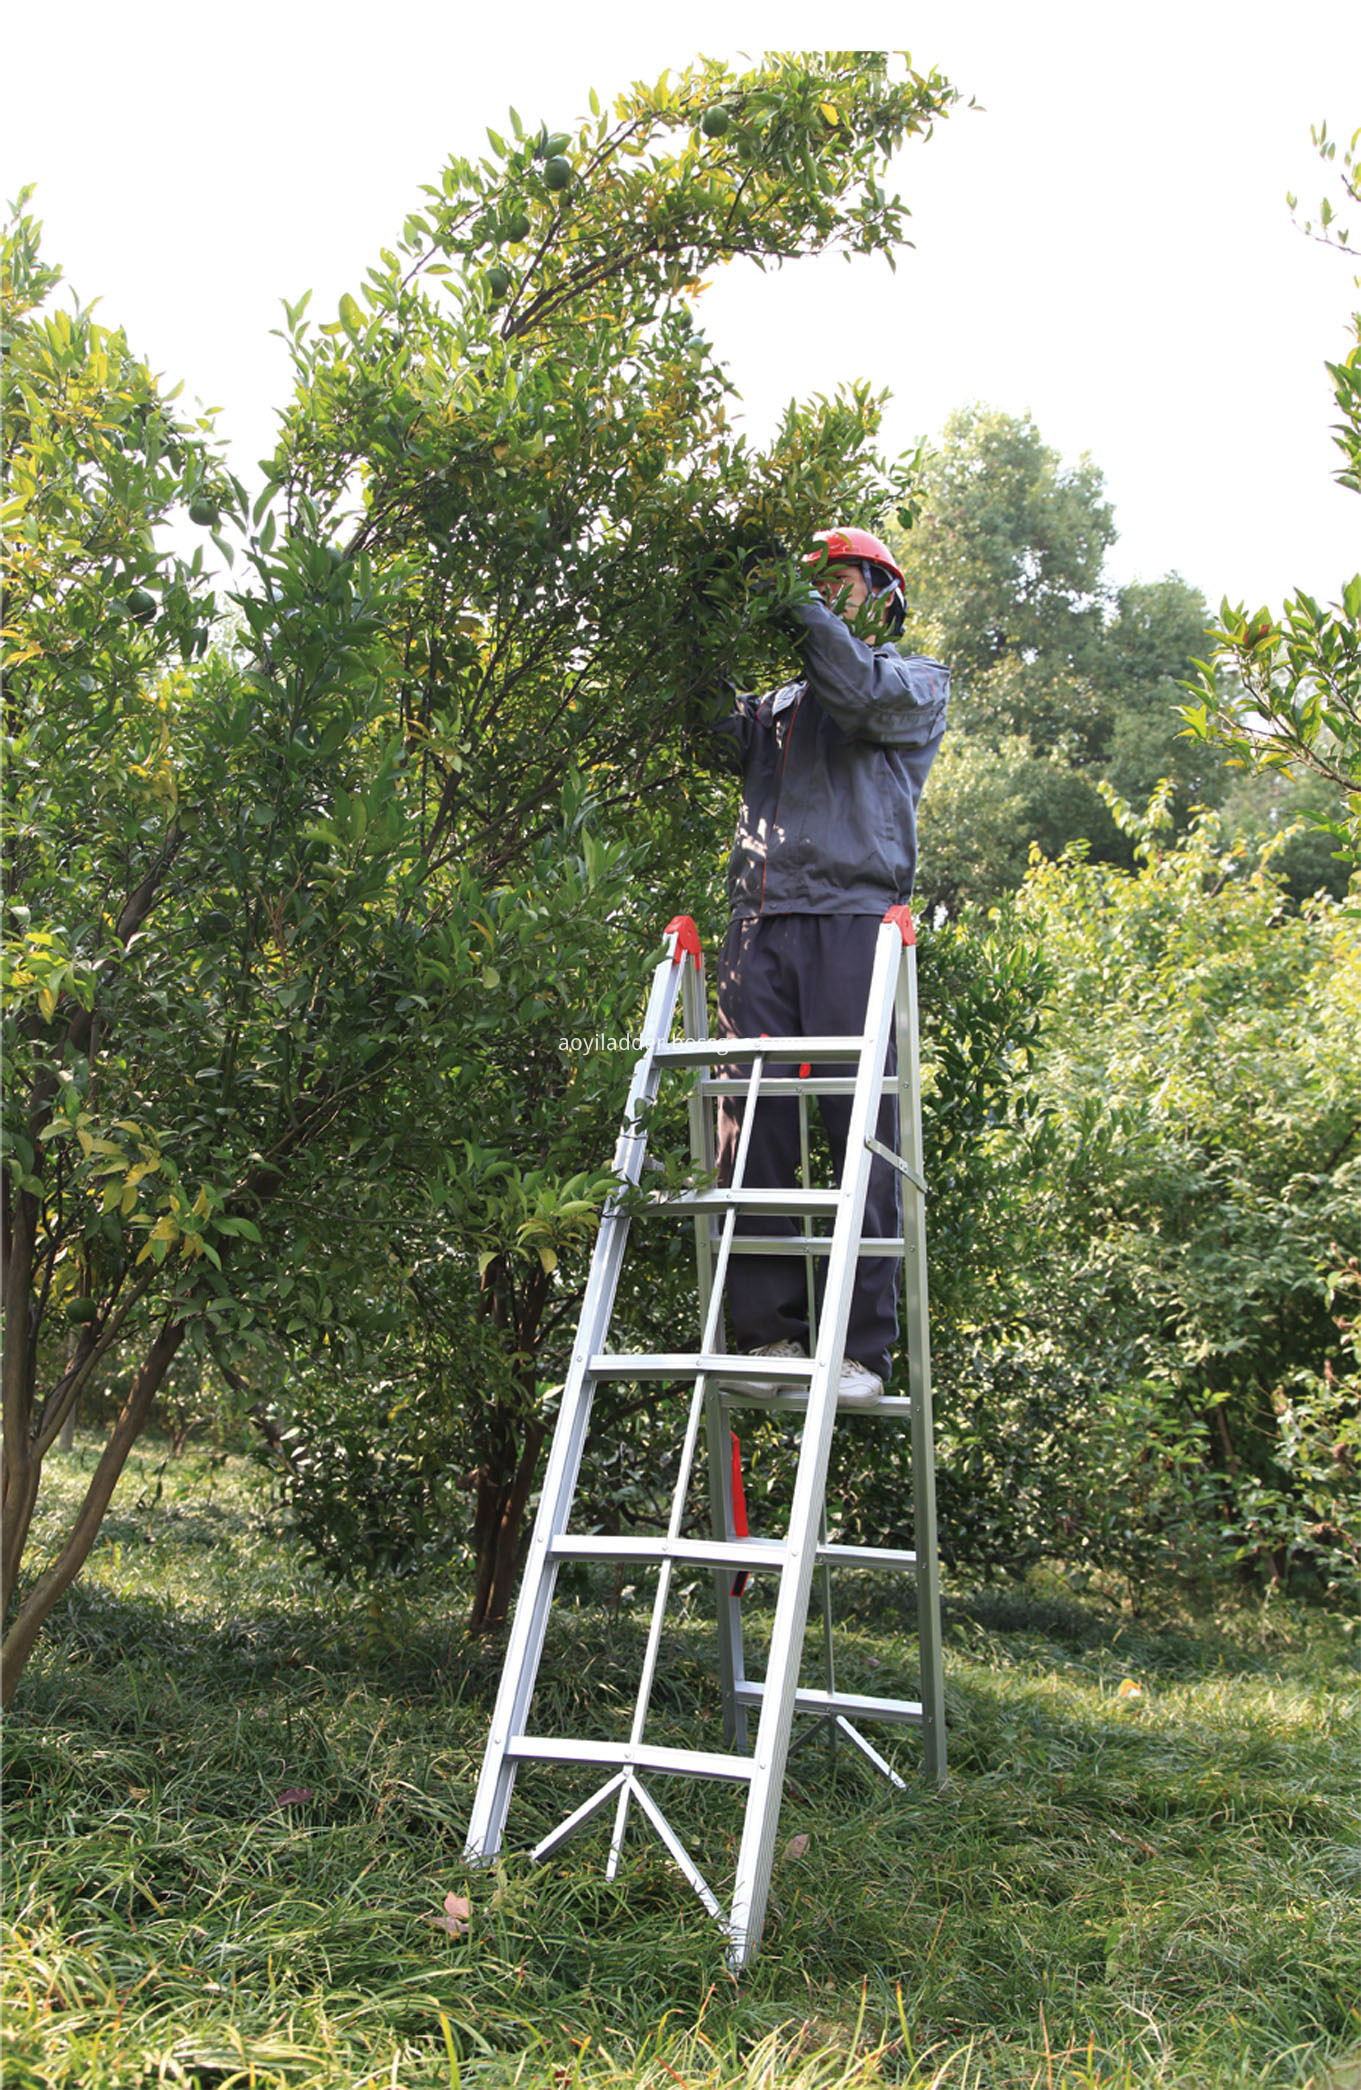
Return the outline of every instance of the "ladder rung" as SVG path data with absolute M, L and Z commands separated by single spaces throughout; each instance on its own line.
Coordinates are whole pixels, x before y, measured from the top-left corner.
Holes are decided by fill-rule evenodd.
M 818 1255 L 829 1254 L 833 1245 L 832 1238 L 820 1236 L 808 1237 L 796 1234 L 776 1236 L 735 1235 L 730 1245 L 730 1254 L 801 1254 L 808 1252 Z M 905 1250 L 904 1240 L 896 1237 L 862 1237 L 857 1249 L 859 1256 L 901 1256 Z
M 795 1709 L 798 1713 L 826 1716 L 833 1713 L 851 1719 L 862 1718 L 907 1723 L 921 1723 L 923 1710 L 919 1702 L 893 1700 L 825 1690 L 799 1689 L 796 1694 Z M 764 1694 L 764 1684 L 757 1682 L 740 1681 L 735 1687 L 737 1703 L 749 1707 L 760 1707 Z
M 763 1395 L 735 1388 L 731 1391 L 725 1386 L 723 1399 L 728 1407 L 761 1407 L 767 1409 L 775 1408 L 781 1414 L 805 1414 L 809 1397 L 800 1391 L 783 1394 Z M 911 1413 L 911 1399 L 906 1396 L 885 1395 L 873 1404 L 852 1403 L 838 1409 L 838 1420 L 861 1417 L 888 1420 L 897 1418 L 908 1419 Z
M 787 1552 L 782 1541 L 751 1539 L 724 1540 L 582 1534 L 561 1534 L 550 1543 L 551 1557 L 656 1564 L 666 1559 L 699 1567 L 719 1567 L 749 1571 L 760 1568 L 778 1568 L 783 1566 Z
M 819 1563 L 837 1567 L 872 1570 L 910 1571 L 916 1569 L 917 1559 L 916 1551 L 884 1549 L 831 1544 L 818 1546 L 816 1557 Z
M 804 1094 L 819 1096 L 853 1096 L 858 1085 L 855 1079 L 847 1076 L 798 1078 L 790 1076 L 762 1076 L 759 1099 Z M 698 1085 L 702 1096 L 733 1096 L 747 1098 L 750 1087 L 749 1078 L 704 1076 Z M 880 1093 L 885 1097 L 898 1095 L 897 1075 L 888 1075 L 882 1078 Z
M 665 1380 L 698 1376 L 701 1372 L 730 1382 L 744 1379 L 785 1380 L 792 1389 L 806 1387 L 812 1378 L 813 1360 L 808 1358 L 779 1359 L 715 1353 L 605 1353 L 591 1357 L 588 1369 L 593 1377 L 607 1379 L 652 1379 Z
M 783 1541 L 746 1538 L 729 1540 L 672 1538 L 615 1534 L 563 1534 L 553 1539 L 549 1550 L 552 1558 L 658 1564 L 664 1559 L 698 1567 L 732 1568 L 740 1570 L 779 1569 L 786 1563 L 786 1547 Z M 863 1570 L 908 1571 L 916 1568 L 917 1558 L 915 1551 L 827 1544 L 817 1547 L 816 1558 L 819 1564 Z
M 640 1210 L 640 1216 L 676 1212 L 737 1210 L 790 1215 L 834 1211 L 842 1201 L 843 1192 L 831 1189 L 805 1190 L 785 1189 L 777 1186 L 763 1188 L 719 1189 L 671 1194 L 655 1193 Z
M 680 1040 L 655 1047 L 655 1061 L 677 1065 L 698 1065 L 750 1061 L 759 1056 L 776 1061 L 805 1062 L 856 1059 L 867 1049 L 865 1036 L 830 1036 L 745 1038 L 710 1037 L 706 1039 Z
M 756 1767 L 754 1758 L 644 1744 L 602 1742 L 522 1734 L 506 1742 L 505 1754 L 510 1760 L 574 1763 L 644 1770 L 737 1782 L 750 1781 Z

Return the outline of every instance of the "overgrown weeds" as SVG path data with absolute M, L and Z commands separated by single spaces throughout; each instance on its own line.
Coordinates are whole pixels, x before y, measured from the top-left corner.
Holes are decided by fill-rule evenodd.
M 449 2085 L 796 2086 L 796 2090 L 1032 2090 L 1157 2086 L 1341 2086 L 1361 2040 L 1361 1700 L 1357 1641 L 1345 1622 L 1279 1605 L 1151 1626 L 1047 1589 L 950 1600 L 947 1629 L 952 1778 L 940 1797 L 917 1786 L 912 1741 L 890 1744 L 910 1784 L 900 1795 L 814 1745 L 792 1759 L 765 1949 L 739 1984 L 725 1972 L 719 1936 L 657 1845 L 634 1839 L 614 1883 L 591 1834 L 539 1869 L 521 1855 L 536 1828 L 564 1810 L 567 1790 L 546 1774 L 521 1776 L 504 1863 L 470 1878 L 460 1853 L 500 1652 L 461 1637 L 466 1590 L 449 1584 L 377 1603 L 324 1585 L 268 1530 L 258 1478 L 240 1464 L 191 1457 L 130 1472 L 87 1577 L 55 1619 L 8 1721 L 6 2083 L 20 2090 L 186 2083 L 202 2090 L 446 2090 Z M 556 1622 L 540 1717 L 547 1726 L 623 1719 L 643 1631 L 645 1588 L 577 1599 Z M 718 1698 L 701 1590 L 670 1634 L 656 1736 L 712 1737 Z M 852 1587 L 842 1627 L 842 1674 L 880 1694 L 911 1687 L 911 1643 L 892 1607 Z M 721 1878 L 739 1827 L 729 1792 L 671 1788 L 674 1818 Z M 453 1938 L 435 1920 L 449 1891 L 471 1897 L 470 1931 Z

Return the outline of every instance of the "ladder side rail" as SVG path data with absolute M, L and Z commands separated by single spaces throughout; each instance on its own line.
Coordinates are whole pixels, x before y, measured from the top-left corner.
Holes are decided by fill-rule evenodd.
M 707 1108 L 703 1092 L 703 1069 L 696 1068 L 688 1097 L 688 1119 L 691 1159 L 697 1170 L 708 1176 L 716 1166 L 716 1153 L 711 1111 Z M 709 1034 L 705 976 L 702 959 L 692 968 L 687 968 L 682 980 L 682 1032 L 684 1040 L 705 1039 Z M 701 1213 L 694 1220 L 700 1326 L 706 1324 L 713 1274 L 713 1249 L 709 1215 Z
M 745 1676 L 740 1597 L 733 1594 L 737 1581 L 731 1566 L 714 1571 L 713 1580 L 717 1629 L 719 1679 L 722 1705 L 722 1730 L 726 1746 L 745 1751 L 748 1741 L 746 1711 L 736 1693 Z M 736 1526 L 731 1477 L 731 1440 L 728 1404 L 721 1388 L 706 1384 L 706 1430 L 711 1532 L 716 1539 L 734 1539 Z
M 817 1553 L 825 1688 L 830 1695 L 836 1692 L 834 1625 L 831 1566 L 828 1553 L 825 1499 L 819 1512 Z M 835 1756 L 837 1739 L 835 1723 L 828 1722 L 829 1753 Z
M 724 1743 L 731 1749 L 745 1751 L 748 1744 L 747 1713 L 736 1692 L 745 1673 L 739 1584 L 730 1567 L 712 1574 Z M 729 1412 L 722 1387 L 705 1381 L 705 1420 L 710 1529 L 715 1540 L 732 1541 L 736 1535 Z M 690 1095 L 692 1155 L 708 1173 L 716 1168 L 718 1147 L 716 1106 L 709 1093 L 704 1064 L 697 1064 Z M 713 1288 L 713 1216 L 707 1211 L 696 1214 L 695 1231 L 701 1305 L 707 1323 Z M 726 1339 L 723 1311 L 727 1264 L 734 1250 L 736 1211 L 729 1209 L 722 1234 L 723 1273 L 718 1285 L 719 1314 L 713 1323 L 714 1337 Z M 686 1034 L 698 1040 L 709 1037 L 707 999 Z M 746 1159 L 748 1132 L 744 1123 L 735 1164 L 735 1180 L 740 1182 Z M 751 1098 L 751 1075 L 734 1079 L 729 1094 Z M 752 1064 L 764 1067 L 764 1055 Z
M 739 1750 L 747 1747 L 747 1713 L 737 1700 L 733 1683 L 743 1672 L 740 1601 L 732 1595 L 734 1579 L 731 1569 L 720 1569 L 713 1574 L 724 1741 Z M 710 1528 L 714 1539 L 729 1540 L 735 1535 L 727 1413 L 721 1390 L 705 1383 L 705 1420 Z M 696 1065 L 688 1099 L 691 1157 L 706 1179 L 711 1178 L 717 1164 L 716 1112 L 707 1092 L 704 1066 Z M 698 1298 L 701 1323 L 707 1327 L 714 1288 L 714 1215 L 701 1211 L 694 1220 Z M 692 982 L 688 974 L 683 992 L 683 1033 L 686 1040 L 706 1040 L 710 1034 L 704 976 L 701 968 Z M 725 1221 L 722 1237 L 730 1253 L 734 1230 Z M 724 1348 L 721 1311 L 713 1347 Z M 747 1093 L 750 1080 L 736 1082 L 733 1093 Z M 721 1302 L 724 1288 L 720 1280 L 718 1294 Z
M 465 1854 L 470 1863 L 488 1863 L 499 1849 L 517 1766 L 506 1754 L 511 1737 L 522 1732 L 537 1679 L 556 1577 L 556 1565 L 551 1558 L 551 1540 L 564 1526 L 579 1472 L 592 1402 L 589 1359 L 604 1347 L 628 1236 L 628 1219 L 614 1194 L 606 1203 L 596 1243 L 520 1591 L 514 1613 L 488 1739 L 469 1824 Z M 643 1107 L 655 1098 L 660 1078 L 655 1052 L 669 1032 L 686 955 L 680 948 L 656 966 L 643 1026 L 644 1049 L 635 1065 L 614 1160 L 615 1170 L 627 1184 L 637 1186 L 645 1159 L 647 1139 Z
M 800 1157 L 800 1185 L 806 1191 L 812 1188 L 808 1094 L 802 1091 L 798 1098 Z M 815 1354 L 817 1345 L 817 1295 L 816 1272 L 813 1250 L 805 1246 L 804 1253 L 807 1295 L 809 1335 L 809 1355 Z M 814 1236 L 812 1213 L 805 1212 L 802 1219 L 801 1240 L 811 1242 Z
M 899 1147 L 901 1158 L 918 1179 L 899 1182 L 899 1194 L 903 1204 L 903 1280 L 907 1339 L 918 1635 L 923 1715 L 923 1773 L 938 1788 L 947 1780 L 947 1756 L 937 1534 L 927 1263 L 926 1206 L 921 1098 L 915 943 L 905 946 L 895 1002 L 899 1097 Z
M 824 1556 L 819 1573 L 824 1675 L 827 1692 L 836 1692 L 831 1571 Z M 801 1234 L 804 1248 L 810 1355 L 816 1354 L 818 1334 L 818 1317 L 816 1261 L 812 1243 L 814 1236 L 812 1214 L 804 1213 Z M 806 1190 L 812 1187 L 808 1091 L 801 1089 L 798 1098 L 801 1187 Z M 819 1551 L 824 1555 L 827 1541 L 825 1499 L 819 1514 Z M 836 1726 L 829 1721 L 827 1728 L 830 1753 L 835 1754 Z M 806 1060 L 800 1066 L 811 1067 Z
M 668 1552 L 660 1559 L 649 1632 L 637 1689 L 629 1739 L 632 1746 L 642 1744 L 674 1569 L 674 1559 Z M 686 1500 L 700 1428 L 706 1409 L 707 1375 L 702 1371 L 696 1374 L 665 1538 L 672 1542 L 680 1537 Z M 717 1261 L 713 1287 L 701 1339 L 701 1354 L 712 1353 L 722 1309 L 723 1287 L 737 1212 L 730 1208 Z M 622 1787 L 618 1800 L 606 1875 L 611 1880 L 617 1872 L 631 1797 L 637 1789 L 631 1780 Z M 745 1166 L 755 1112 L 749 1107 L 735 1162 L 734 1177 L 739 1183 Z M 753 1105 L 758 1092 L 763 1061 L 753 1061 L 750 1087 Z
M 787 1567 L 781 1579 L 756 1742 L 753 1777 L 739 1853 L 729 1928 L 729 1961 L 738 1969 L 749 1962 L 759 1941 L 769 1889 L 784 1772 L 789 1746 L 803 1636 L 817 1552 L 814 1534 L 823 1500 L 836 1405 L 833 1365 L 840 1365 L 849 1321 L 852 1285 L 872 1158 L 865 1141 L 876 1123 L 903 945 L 900 930 L 887 920 L 879 931 L 861 1039 L 854 1041 L 859 1076 L 850 1119 L 832 1252 L 828 1264 L 821 1329 L 791 1507 Z

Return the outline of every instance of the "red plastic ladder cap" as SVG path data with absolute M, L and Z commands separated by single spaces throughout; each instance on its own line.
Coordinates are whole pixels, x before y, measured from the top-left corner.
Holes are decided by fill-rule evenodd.
M 672 958 L 678 958 L 688 951 L 697 965 L 702 965 L 702 951 L 698 932 L 693 918 L 687 915 L 677 915 L 669 921 L 664 932 L 666 938 L 676 938 L 671 951 Z

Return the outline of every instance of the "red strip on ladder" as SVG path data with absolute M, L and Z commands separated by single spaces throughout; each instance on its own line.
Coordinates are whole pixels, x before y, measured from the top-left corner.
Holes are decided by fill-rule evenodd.
M 735 1432 L 730 1432 L 731 1444 L 731 1493 L 734 1537 L 745 1538 L 749 1536 L 749 1527 L 742 1481 L 739 1442 Z M 730 1592 L 732 1598 L 741 1599 L 749 1578 L 748 1571 L 741 1571 L 734 1579 Z

